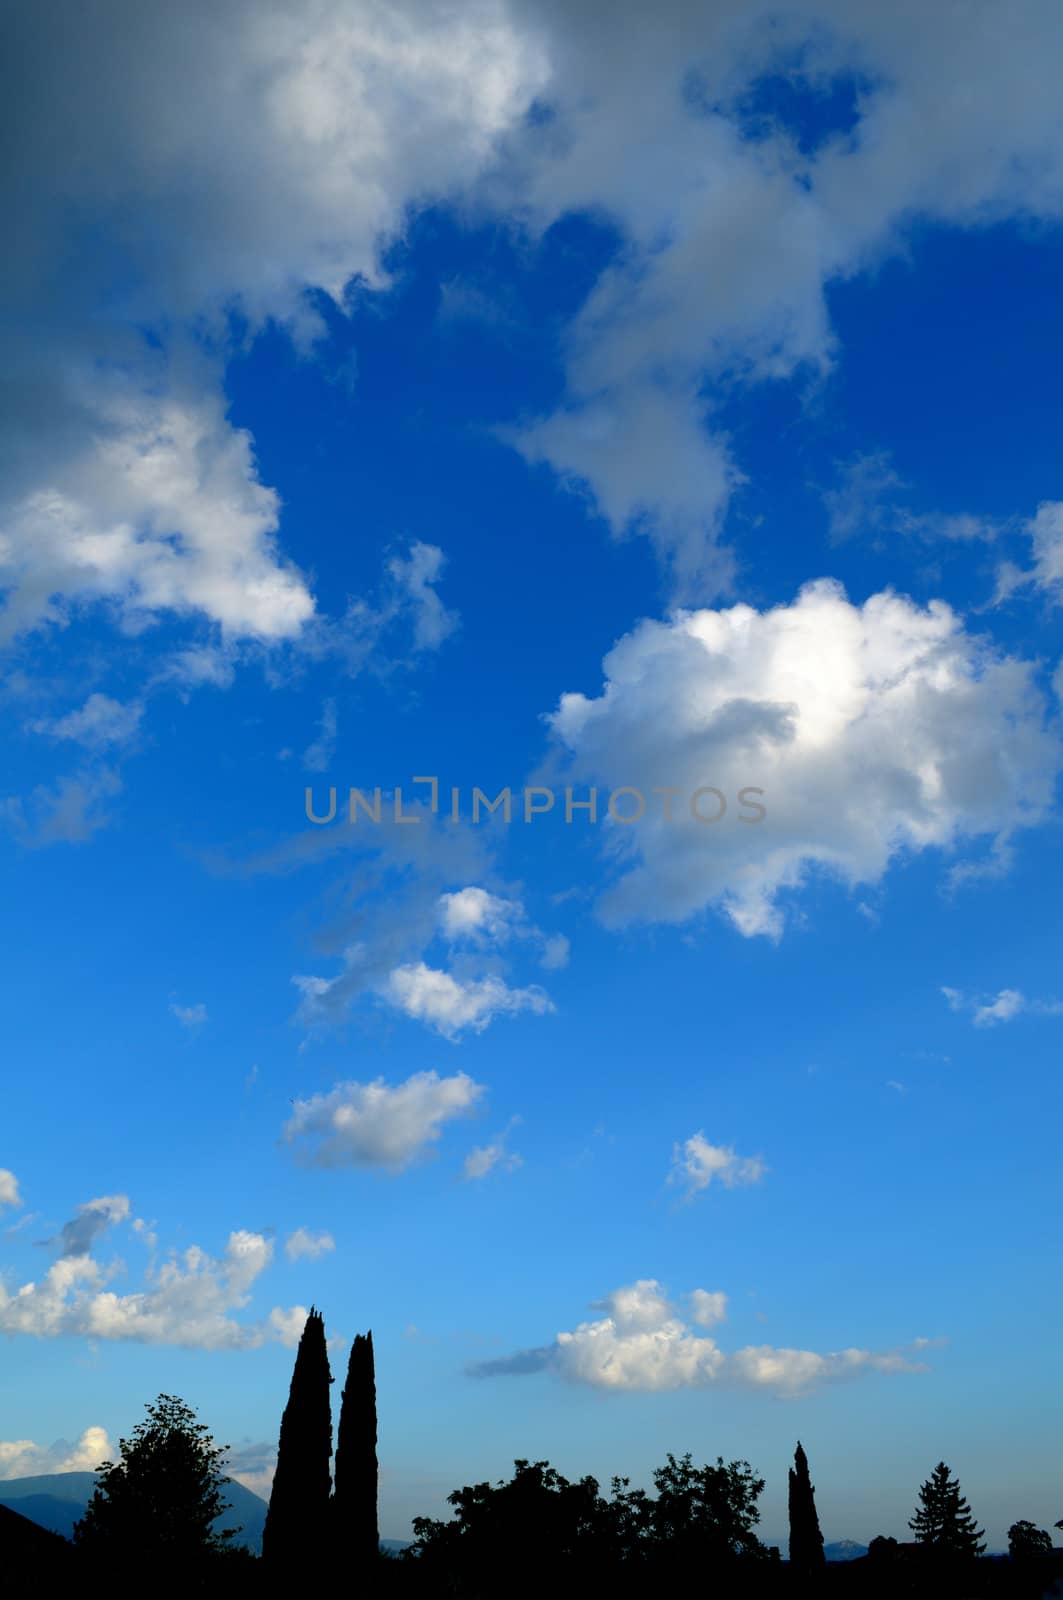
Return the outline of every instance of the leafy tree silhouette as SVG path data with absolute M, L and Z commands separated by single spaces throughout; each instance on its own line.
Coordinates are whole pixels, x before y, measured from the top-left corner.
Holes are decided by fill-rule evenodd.
M 731 1566 L 736 1558 L 778 1559 L 778 1550 L 765 1547 L 753 1532 L 760 1516 L 757 1501 L 764 1487 L 764 1480 L 755 1476 L 747 1461 L 734 1461 L 727 1465 L 719 1457 L 715 1466 L 694 1467 L 690 1452 L 678 1460 L 669 1453 L 665 1464 L 652 1474 L 658 1497 L 650 1503 L 650 1538 L 656 1565 L 671 1569 L 720 1568 Z
M 1049 1533 L 1027 1520 L 1019 1520 L 1008 1529 L 1009 1556 L 1016 1559 L 1047 1554 L 1052 1551 L 1052 1541 Z
M 354 1564 L 355 1571 L 376 1565 L 379 1557 L 377 1427 L 374 1351 L 371 1331 L 364 1335 L 356 1335 L 351 1348 L 346 1383 L 342 1393 L 336 1445 L 334 1492 L 332 1504 L 334 1547 L 338 1561 Z
M 965 1498 L 961 1496 L 958 1481 L 953 1478 L 947 1465 L 941 1461 L 920 1489 L 920 1504 L 909 1524 L 918 1542 L 940 1555 L 973 1557 L 984 1553 L 985 1545 L 980 1539 L 984 1530 L 978 1528 Z
M 791 1571 L 802 1580 L 809 1580 L 826 1567 L 826 1560 L 806 1454 L 799 1440 L 795 1452 L 794 1467 L 789 1470 L 789 1560 Z
M 307 1551 L 323 1550 L 328 1531 L 332 1435 L 329 1387 L 332 1383 L 322 1315 L 312 1307 L 300 1338 L 287 1403 L 281 1422 L 277 1464 L 263 1535 L 263 1559 L 275 1568 L 294 1568 L 305 1562 Z
M 597 1481 L 590 1476 L 573 1485 L 546 1462 L 517 1459 L 512 1479 L 493 1485 L 486 1482 L 454 1491 L 447 1498 L 457 1514 L 451 1521 L 414 1518 L 418 1576 L 425 1578 L 426 1592 L 468 1595 L 539 1594 L 550 1575 L 563 1572 L 571 1584 L 600 1570 L 605 1532 Z
M 672 1455 L 654 1475 L 656 1499 L 623 1478 L 612 1479 L 612 1500 L 605 1501 L 593 1476 L 572 1483 L 543 1461 L 516 1460 L 513 1479 L 496 1485 L 483 1483 L 456 1491 L 448 1497 L 457 1514 L 449 1523 L 420 1517 L 414 1520 L 416 1566 L 428 1592 L 475 1596 L 542 1594 L 546 1586 L 563 1581 L 572 1589 L 609 1587 L 613 1593 L 643 1593 L 669 1577 L 703 1576 L 716 1570 L 779 1557 L 760 1543 L 753 1530 L 759 1516 L 756 1501 L 764 1485 L 743 1461 L 696 1468 L 689 1454 L 678 1460 Z M 746 1582 L 742 1593 L 754 1592 Z
M 222 1497 L 224 1480 L 223 1463 L 228 1446 L 216 1447 L 206 1426 L 196 1421 L 196 1413 L 176 1396 L 160 1394 L 129 1440 L 120 1439 L 120 1460 L 101 1464 L 93 1497 L 74 1531 L 74 1542 L 84 1557 L 106 1563 L 107 1568 L 164 1564 L 168 1574 L 184 1572 L 226 1551 L 237 1530 L 213 1531 L 214 1520 L 229 1507 Z

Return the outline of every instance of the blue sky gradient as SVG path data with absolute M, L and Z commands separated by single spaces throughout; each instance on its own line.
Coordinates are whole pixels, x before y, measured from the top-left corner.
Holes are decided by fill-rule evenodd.
M 998 1548 L 1011 1521 L 1063 1516 L 1057 1428 L 1062 1010 L 1059 952 L 1063 531 L 1058 374 L 1063 356 L 1063 131 L 1042 78 L 1061 24 L 1043 5 L 1002 54 L 987 5 L 964 42 L 938 17 L 790 5 L 779 41 L 713 5 L 595 65 L 594 34 L 551 7 L 467 7 L 473 41 L 449 33 L 436 66 L 410 61 L 370 9 L 274 5 L 203 23 L 175 58 L 169 12 L 119 38 L 125 8 L 108 4 L 94 53 L 134 84 L 113 103 L 69 42 L 47 60 L 24 28 L 43 119 L 76 82 L 99 117 L 82 157 L 62 116 L 50 177 L 31 129 L 20 146 L 25 242 L 9 267 L 8 485 L 0 525 L 4 1058 L 0 1156 L 1 1477 L 78 1465 L 130 1428 L 160 1389 L 186 1397 L 266 1494 L 301 1307 L 323 1308 L 338 1377 L 353 1333 L 373 1327 L 381 1399 L 381 1533 L 400 1539 L 456 1485 L 505 1475 L 516 1456 L 643 1483 L 668 1451 L 747 1458 L 765 1475 L 764 1535 L 785 1542 L 785 1466 L 802 1438 L 827 1539 L 903 1536 L 919 1484 L 944 1457 Z M 539 819 L 471 823 L 470 793 L 533 784 L 667 785 L 678 771 L 729 791 L 718 830 Z M 313 826 L 304 794 L 402 786 L 427 773 L 462 792 L 462 821 Z M 310 53 L 288 126 L 256 76 L 268 9 Z M 1000 108 L 992 143 L 925 64 L 945 44 Z M 193 69 L 219 27 L 236 98 Z M 763 787 L 767 818 L 743 834 L 734 789 Z M 196 84 L 167 131 L 150 86 Z M 726 1313 L 696 1322 L 694 1290 L 726 1295 Z M 107 167 L 131 126 L 150 154 Z M 314 1134 L 330 1116 L 339 1156 L 325 1164 Z M 248 1275 L 216 1269 L 237 1233 Z M 436 9 L 411 12 L 432 53 Z M 385 88 L 358 76 L 379 48 Z M 781 1351 L 770 1374 L 741 1351 Z

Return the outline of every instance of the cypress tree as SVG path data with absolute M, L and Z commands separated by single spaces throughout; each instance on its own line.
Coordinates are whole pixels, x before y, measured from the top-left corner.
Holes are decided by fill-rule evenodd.
M 379 1552 L 378 1508 L 377 1416 L 372 1332 L 356 1336 L 352 1344 L 345 1386 L 343 1390 L 337 1436 L 333 1516 L 336 1557 L 358 1570 L 376 1565 Z
M 795 1466 L 789 1470 L 789 1560 L 791 1570 L 802 1579 L 811 1578 L 826 1566 L 823 1544 L 806 1454 L 798 1440 L 794 1458 Z
M 298 1347 L 288 1401 L 281 1422 L 277 1465 L 262 1540 L 263 1558 L 276 1568 L 290 1568 L 310 1553 L 323 1550 L 328 1525 L 332 1439 L 329 1385 L 333 1382 L 328 1363 L 323 1317 L 311 1307 Z
M 961 1496 L 958 1481 L 952 1478 L 948 1466 L 941 1461 L 920 1490 L 920 1505 L 909 1523 L 917 1542 L 942 1555 L 975 1557 L 982 1554 L 986 1546 L 980 1541 L 983 1530 L 978 1528 L 965 1498 Z

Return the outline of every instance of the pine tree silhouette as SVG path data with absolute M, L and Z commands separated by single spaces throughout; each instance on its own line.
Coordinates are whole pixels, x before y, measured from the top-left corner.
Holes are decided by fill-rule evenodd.
M 263 1558 L 276 1568 L 296 1566 L 310 1552 L 323 1549 L 328 1529 L 332 1436 L 329 1388 L 331 1381 L 322 1315 L 311 1307 L 298 1347 L 288 1401 L 281 1422 L 277 1466 L 262 1539 Z
M 791 1570 L 800 1578 L 809 1578 L 826 1566 L 823 1544 L 806 1454 L 798 1440 L 794 1458 L 795 1466 L 789 1470 L 789 1560 Z
M 338 1423 L 333 1506 L 333 1523 L 336 1554 L 339 1559 L 353 1564 L 355 1571 L 377 1563 L 379 1551 L 378 1507 L 377 1416 L 372 1332 L 356 1336 L 352 1345 Z
M 941 1554 L 961 1556 L 976 1556 L 984 1553 L 985 1545 L 980 1540 L 984 1530 L 978 1528 L 965 1498 L 961 1496 L 958 1481 L 953 1478 L 947 1465 L 941 1461 L 920 1490 L 920 1504 L 909 1524 L 918 1542 Z

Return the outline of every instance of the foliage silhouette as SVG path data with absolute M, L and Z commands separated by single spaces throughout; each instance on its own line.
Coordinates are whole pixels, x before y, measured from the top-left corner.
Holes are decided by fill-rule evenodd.
M 305 1562 L 307 1550 L 324 1550 L 329 1530 L 332 1436 L 329 1387 L 332 1382 L 322 1316 L 312 1306 L 299 1341 L 287 1405 L 281 1420 L 277 1464 L 262 1540 L 263 1559 L 276 1568 L 292 1569 Z
M 332 1507 L 334 1550 L 338 1561 L 352 1564 L 357 1572 L 376 1565 L 379 1557 L 377 1427 L 374 1351 L 371 1331 L 364 1335 L 356 1335 L 351 1347 L 346 1383 L 342 1393 L 336 1445 L 334 1491 Z
M 1051 1553 L 1052 1548 L 1052 1540 L 1049 1533 L 1027 1520 L 1019 1520 L 1008 1529 L 1009 1554 L 1014 1560 Z
M 826 1567 L 823 1538 L 819 1523 L 806 1454 L 799 1440 L 796 1446 L 793 1468 L 788 1471 L 789 1544 L 789 1561 L 791 1569 L 800 1579 L 809 1580 Z
M 109 1566 L 164 1562 L 168 1573 L 203 1564 L 204 1559 L 224 1553 L 238 1530 L 213 1531 L 213 1522 L 229 1505 L 222 1498 L 224 1456 L 228 1448 L 215 1446 L 206 1425 L 196 1421 L 196 1413 L 177 1397 L 161 1393 L 129 1440 L 120 1440 L 120 1461 L 102 1463 L 91 1501 L 74 1531 L 74 1543 L 85 1556 Z
M 966 1500 L 961 1496 L 959 1485 L 944 1462 L 939 1462 L 931 1476 L 921 1487 L 919 1493 L 921 1503 L 909 1523 L 918 1543 L 928 1547 L 939 1556 L 972 1557 L 984 1553 L 985 1545 L 980 1541 L 983 1530 L 978 1528 Z

